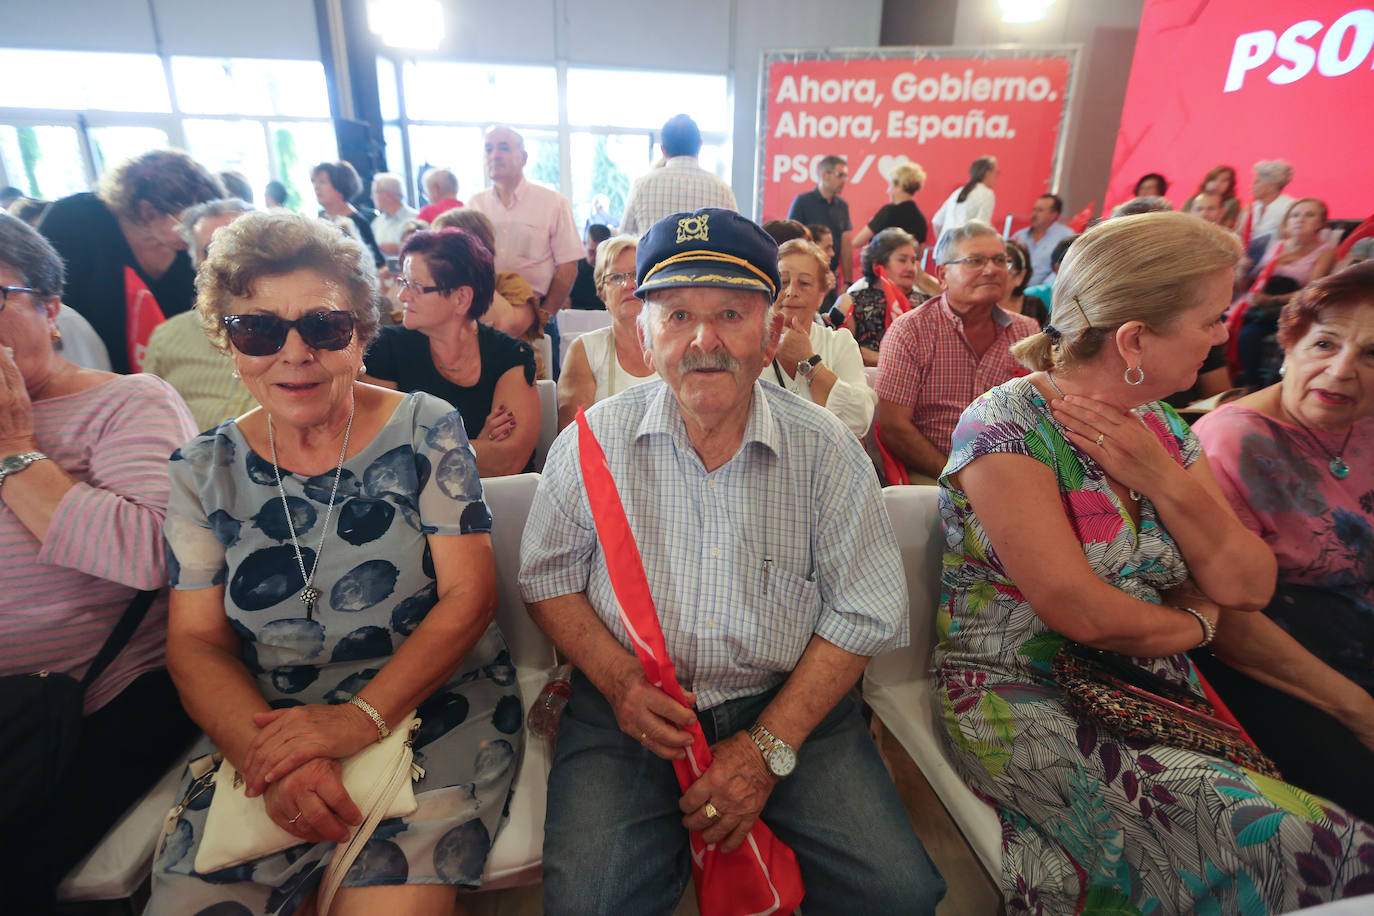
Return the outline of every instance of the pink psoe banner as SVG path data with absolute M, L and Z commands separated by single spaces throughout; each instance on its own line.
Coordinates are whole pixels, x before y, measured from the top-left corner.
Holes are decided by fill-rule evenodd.
M 929 220 L 952 190 L 967 183 L 969 164 L 978 156 L 993 155 L 999 160 L 995 218 L 999 230 L 1007 213 L 1028 214 L 1035 198 L 1049 189 L 1072 63 L 1068 56 L 898 59 L 833 59 L 772 62 L 767 69 L 762 101 L 766 106 L 766 130 L 763 140 L 762 219 L 784 218 L 795 195 L 815 186 L 819 159 L 834 153 L 848 157 L 850 180 L 844 193 L 856 232 L 886 202 L 890 171 L 904 161 L 915 161 L 927 172 L 927 182 L 915 200 Z
M 1146 0 L 1114 158 L 1108 205 L 1128 199 L 1139 176 L 1158 171 L 1172 183 L 1167 196 L 1178 206 L 1194 193 L 1209 168 L 1226 163 L 1237 169 L 1240 199 L 1249 203 L 1252 165 L 1260 159 L 1283 159 L 1295 166 L 1296 178 L 1284 192 L 1296 198 L 1314 196 L 1327 202 L 1333 218 L 1364 218 L 1374 209 L 1374 170 L 1367 167 L 1374 129 L 1374 9 L 1359 0 L 1210 0 Z

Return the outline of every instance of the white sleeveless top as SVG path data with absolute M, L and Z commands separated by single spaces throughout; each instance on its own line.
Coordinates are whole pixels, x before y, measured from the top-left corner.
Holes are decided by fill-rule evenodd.
M 582 334 L 578 338 L 581 342 L 596 383 L 594 402 L 598 402 L 631 387 L 657 379 L 657 372 L 641 378 L 632 375 L 623 368 L 616 357 L 612 326 L 607 326 Z

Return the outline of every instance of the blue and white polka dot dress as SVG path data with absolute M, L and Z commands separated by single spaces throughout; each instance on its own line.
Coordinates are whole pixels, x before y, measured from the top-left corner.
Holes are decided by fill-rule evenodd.
M 166 529 L 171 583 L 178 590 L 224 586 L 226 615 L 242 643 L 244 661 L 272 707 L 345 701 L 364 687 L 419 624 L 438 598 L 428 536 L 490 532 L 491 520 L 460 415 L 440 399 L 419 392 L 408 394 L 373 441 L 345 463 L 315 582 L 323 596 L 310 616 L 298 596 L 303 584 L 271 463 L 251 450 L 233 420 L 199 436 L 171 457 L 172 494 Z M 344 880 L 344 886 L 442 883 L 476 887 L 503 816 L 524 738 L 516 671 L 494 622 L 451 678 L 418 708 L 423 725 L 415 745 L 415 759 L 427 772 L 415 786 L 419 808 L 409 817 L 383 820 Z M 292 913 L 314 891 L 333 852 L 333 843 L 305 844 L 242 866 L 200 876 L 192 869 L 212 792 L 206 792 L 182 815 L 157 862 L 149 914 L 232 916 Z M 306 569 L 311 567 L 333 484 L 333 471 L 305 479 L 282 471 L 282 480 Z

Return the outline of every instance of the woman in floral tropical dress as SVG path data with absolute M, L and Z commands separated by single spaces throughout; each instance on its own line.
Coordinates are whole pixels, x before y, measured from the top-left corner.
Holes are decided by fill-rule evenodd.
M 1004 829 L 1002 888 L 1010 913 L 1276 914 L 1322 901 L 1374 892 L 1374 829 L 1331 803 L 1218 758 L 1147 742 L 1126 741 L 1074 718 L 1052 674 L 1051 659 L 1067 640 L 1110 651 L 1201 696 L 1202 692 L 1185 652 L 1208 640 L 1222 608 L 1253 612 L 1267 604 L 1275 583 L 1275 557 L 1237 518 L 1220 492 L 1194 435 L 1159 398 L 1190 385 L 1209 348 L 1220 342 L 1238 245 L 1228 233 L 1179 213 L 1156 213 L 1108 221 L 1082 237 L 1067 254 L 1056 286 L 1052 325 L 1018 345 L 1018 356 L 1035 372 L 988 392 L 967 409 L 956 432 L 940 495 L 947 549 L 933 675 L 941 688 L 944 718 L 961 773 L 973 788 L 996 804 Z

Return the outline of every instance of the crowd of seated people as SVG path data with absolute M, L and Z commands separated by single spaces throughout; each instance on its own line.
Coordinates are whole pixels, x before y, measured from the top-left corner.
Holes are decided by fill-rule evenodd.
M 1259 162 L 1254 204 L 1241 211 L 1230 166 L 1214 168 L 1175 214 L 1162 175 L 1147 175 L 1107 222 L 1074 236 L 1054 194 L 1038 199 L 1026 247 L 976 218 L 941 230 L 932 276 L 921 269 L 922 242 L 906 230 L 925 174 L 912 162 L 892 172 L 891 203 L 856 235 L 863 279 L 836 287 L 833 231 L 787 219 L 756 226 L 726 210 L 674 214 L 664 222 L 728 214 L 772 308 L 756 354 L 738 334 L 753 305 L 699 311 L 726 291 L 687 278 L 669 291 L 661 261 L 678 242 L 596 233 L 585 269 L 611 321 L 558 352 L 558 429 L 661 397 L 682 405 L 687 439 L 708 473 L 756 453 L 715 454 L 693 411 L 728 388 L 737 410 L 768 398 L 777 417 L 872 439 L 886 460 L 864 480 L 938 485 L 948 554 L 934 680 L 944 697 L 950 752 L 967 782 L 996 805 L 1004 828 L 1002 891 L 1011 912 L 1073 913 L 1082 899 L 1171 913 L 1212 897 L 1225 912 L 1257 899 L 1274 912 L 1374 889 L 1374 867 L 1357 849 L 1373 841 L 1374 685 L 1374 274 L 1360 245 L 1339 265 L 1323 201 L 1283 196 L 1292 167 Z M 338 782 L 337 763 L 376 739 L 376 720 L 462 703 L 471 712 L 445 732 L 426 731 L 422 810 L 385 826 L 389 858 L 362 858 L 339 899 L 415 912 L 452 910 L 455 885 L 477 886 L 520 755 L 522 729 L 501 635 L 491 620 L 492 558 L 480 479 L 532 470 L 542 417 L 534 379 L 555 374 L 533 351 L 571 281 L 564 199 L 524 180 L 520 135 L 498 127 L 484 141 L 496 188 L 471 208 L 443 195 L 433 225 L 417 221 L 392 176 L 378 175 L 371 190 L 380 215 L 355 204 L 363 183 L 348 163 L 321 163 L 313 172 L 320 220 L 225 197 L 223 181 L 183 154 L 156 150 L 111 170 L 100 191 L 53 203 L 39 230 L 0 214 L 0 377 L 9 392 L 0 419 L 0 465 L 0 576 L 12 585 L 0 613 L 0 673 L 83 672 L 129 604 L 168 585 L 121 654 L 86 690 L 82 742 L 138 744 L 121 762 L 121 791 L 98 793 L 86 759 L 17 813 L 31 844 L 2 865 L 35 913 L 49 908 L 61 877 L 188 745 L 225 755 L 300 846 L 211 877 L 193 869 L 206 811 L 187 810 L 158 860 L 150 913 L 194 912 L 218 901 L 289 916 L 314 892 L 320 867 L 359 815 Z M 1088 727 L 1059 698 L 1050 659 L 1067 642 L 1110 651 L 1192 694 L 1220 696 L 1287 783 L 1193 751 L 1143 745 Z M 65 305 L 91 321 L 116 373 L 91 370 L 60 330 Z M 1233 386 L 1258 389 L 1189 426 L 1172 410 Z M 536 209 L 559 241 L 536 258 L 512 220 Z M 132 287 L 166 318 L 148 334 L 126 322 Z M 998 166 L 978 159 L 965 192 L 982 207 Z M 467 821 L 451 790 L 478 784 L 481 842 Z M 1278 826 L 1263 837 L 1233 829 L 1257 805 Z M 810 591 L 765 559 L 765 587 Z M 885 539 L 886 519 L 865 490 L 862 521 Z M 797 455 L 750 427 L 785 467 Z M 500 748 L 474 777 L 472 747 Z M 96 549 L 79 532 L 118 531 Z M 1040 251 L 1047 282 L 1031 287 Z M 644 735 L 645 754 L 672 755 Z

